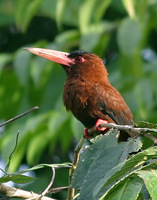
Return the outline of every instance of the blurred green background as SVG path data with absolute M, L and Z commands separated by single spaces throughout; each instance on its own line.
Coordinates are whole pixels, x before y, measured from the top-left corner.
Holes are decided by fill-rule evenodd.
M 32 55 L 21 48 L 29 46 L 44 48 L 49 48 L 57 50 L 70 52 L 76 49 L 82 49 L 90 51 L 98 55 L 103 58 L 108 70 L 110 82 L 120 91 L 133 113 L 135 121 L 145 120 L 157 124 L 157 0 L 45 0 L 0 0 L 0 118 L 1 122 L 9 119 L 35 106 L 39 106 L 39 110 L 0 129 L 0 158 L 6 162 L 15 145 L 16 135 L 19 129 L 20 134 L 17 148 L 12 160 L 10 167 L 10 172 L 16 171 L 21 164 L 31 166 L 41 163 L 61 163 L 71 161 L 73 150 L 83 131 L 83 127 L 79 122 L 75 120 L 71 113 L 67 112 L 64 107 L 62 101 L 62 97 L 63 85 L 66 77 L 64 72 L 60 66 L 37 56 Z M 41 171 L 36 175 L 40 178 L 35 186 L 29 185 L 27 187 L 37 191 L 42 190 L 50 179 L 51 171 L 46 169 Z M 64 169 L 58 169 L 54 185 L 57 187 L 67 185 L 68 177 L 68 170 Z M 63 199 L 65 194 L 61 194 L 56 198 Z

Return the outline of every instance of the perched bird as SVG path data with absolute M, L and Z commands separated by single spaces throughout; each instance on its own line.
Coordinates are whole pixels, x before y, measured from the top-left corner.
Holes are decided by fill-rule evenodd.
M 61 64 L 67 75 L 66 81 L 64 85 L 63 99 L 66 109 L 71 111 L 76 118 L 86 127 L 84 134 L 88 137 L 88 129 L 89 129 L 95 126 L 95 129 L 99 131 L 105 131 L 106 128 L 99 128 L 99 124 L 103 122 L 106 123 L 113 123 L 121 125 L 133 125 L 133 116 L 131 112 L 120 93 L 111 85 L 108 79 L 108 73 L 102 59 L 101 59 L 95 54 L 80 50 L 73 51 L 72 53 L 67 53 L 48 49 L 36 48 L 23 48 L 32 53 L 40 56 L 55 62 Z M 123 132 L 121 140 L 126 140 L 129 135 L 133 137 L 135 135 L 124 133 Z

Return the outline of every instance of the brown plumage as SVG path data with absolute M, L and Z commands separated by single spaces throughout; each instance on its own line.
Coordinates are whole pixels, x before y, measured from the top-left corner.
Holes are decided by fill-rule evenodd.
M 69 54 L 67 53 L 51 50 L 35 48 L 24 48 L 33 53 L 46 58 L 53 61 L 61 64 L 66 72 L 67 78 L 64 86 L 63 99 L 65 105 L 67 110 L 71 110 L 74 116 L 83 123 L 86 128 L 92 128 L 96 123 L 98 119 L 102 119 L 114 123 L 122 125 L 133 125 L 133 117 L 131 112 L 120 93 L 111 85 L 108 79 L 108 74 L 106 68 L 103 63 L 103 60 L 96 55 L 83 51 L 75 51 Z M 126 138 L 129 136 L 125 133 Z

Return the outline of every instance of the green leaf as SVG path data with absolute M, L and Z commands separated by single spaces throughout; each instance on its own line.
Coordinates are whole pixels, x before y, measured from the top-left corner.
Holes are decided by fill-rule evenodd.
M 137 154 L 133 156 L 126 161 L 122 163 L 121 163 L 114 168 L 110 170 L 108 174 L 98 182 L 97 186 L 95 187 L 97 191 L 94 193 L 98 193 L 98 189 L 99 187 L 99 190 L 101 185 L 102 187 L 100 191 L 106 192 L 108 189 L 108 185 L 109 185 L 115 181 L 120 179 L 121 178 L 123 179 L 125 174 L 126 177 L 131 175 L 133 173 L 140 169 L 140 167 L 144 167 L 143 168 L 146 166 L 142 166 L 142 164 L 148 162 L 148 160 L 152 159 L 152 158 L 156 157 L 157 153 L 157 147 L 152 147 Z M 116 173 L 113 173 L 114 172 Z
M 48 65 L 51 65 L 51 69 L 53 65 L 52 64 L 52 63 L 47 60 L 42 58 L 43 57 L 36 56 L 34 57 L 32 57 L 30 64 L 30 75 L 34 83 L 34 84 L 37 88 L 40 87 L 40 84 L 43 84 L 43 80 L 42 79 L 46 80 L 44 79 L 47 79 L 42 75 L 46 75 L 43 73 L 47 70 L 49 70 L 48 67 Z M 29 51 L 28 53 L 30 54 Z
M 11 61 L 11 55 L 9 54 L 0 54 L 0 76 L 1 74 L 2 69 L 6 66 L 5 65 Z
M 141 142 L 139 143 L 135 140 L 131 139 L 130 141 L 121 143 L 117 145 L 111 142 L 111 137 L 113 140 L 113 135 L 111 135 L 116 133 L 114 132 L 110 132 L 109 136 L 106 136 L 99 141 L 95 143 L 88 148 L 86 150 L 84 154 L 81 158 L 79 162 L 78 166 L 74 174 L 72 185 L 77 188 L 81 188 L 80 193 L 79 200 L 83 199 L 85 195 L 87 199 L 91 199 L 96 196 L 99 190 L 98 187 L 100 188 L 104 185 L 103 181 L 96 189 L 98 189 L 97 191 L 95 190 L 96 185 L 102 178 L 107 176 L 109 178 L 108 179 L 114 175 L 117 171 L 117 169 L 111 172 L 110 174 L 110 170 L 111 170 L 120 163 L 124 161 L 125 161 L 129 154 L 129 153 L 138 151 L 141 146 Z M 121 169 L 123 165 L 119 169 L 118 167 L 118 171 Z M 96 145 L 97 149 L 94 148 Z M 97 145 L 100 143 L 102 145 Z M 110 138 L 110 143 L 109 141 Z M 81 180 L 78 179 L 80 178 Z
M 23 137 L 19 142 L 17 146 L 17 148 L 15 152 L 14 151 L 14 156 L 12 157 L 11 162 L 9 168 L 9 172 L 11 172 L 15 171 L 21 162 L 25 154 L 25 151 L 27 147 L 29 139 L 30 139 L 30 135 L 29 133 L 23 136 Z
M 82 123 L 72 116 L 70 117 L 71 129 L 73 134 L 77 141 L 79 141 L 79 140 L 83 133 L 83 127 Z
M 149 170 L 141 170 L 137 172 L 138 176 L 143 179 L 144 183 L 145 183 L 146 187 L 147 188 L 152 199 L 152 200 L 156 200 L 157 198 L 157 170 L 151 169 Z
M 14 66 L 15 72 L 18 78 L 22 84 L 26 87 L 28 85 L 29 75 L 29 63 L 31 54 L 28 53 L 22 50 L 21 50 L 17 52 L 14 60 Z
M 135 123 L 135 126 L 140 128 L 144 128 L 157 129 L 157 124 L 152 123 L 144 121 L 140 121 L 137 123 Z
M 140 41 L 141 37 L 141 33 L 139 25 L 137 21 L 134 21 L 128 18 L 124 19 L 119 27 L 118 32 L 117 39 L 118 45 L 122 54 L 129 56 L 132 56 L 135 51 L 136 51 Z
M 55 116 L 56 112 L 52 112 L 52 111 L 33 117 L 31 117 L 27 122 L 25 128 L 26 126 L 26 133 L 29 132 L 31 132 L 31 139 L 28 144 L 26 155 L 26 156 L 28 163 L 32 165 L 37 163 L 38 162 L 40 157 L 44 151 L 44 150 L 50 141 L 54 134 L 52 134 L 52 133 L 48 126 L 49 126 L 49 122 L 51 119 L 55 119 Z M 39 145 L 40 143 L 40 147 L 39 149 Z M 54 130 L 55 132 L 55 127 Z
M 30 182 L 34 180 L 36 180 L 36 178 L 27 176 L 26 175 L 22 175 L 18 174 L 20 175 L 13 174 L 11 175 L 7 175 L 3 177 L 0 178 L 0 183 L 4 183 L 10 181 L 11 181 L 18 184 L 22 184 Z
M 130 178 L 135 177 L 136 173 L 142 169 L 153 169 L 151 168 L 155 166 L 155 163 L 150 163 L 152 162 L 148 163 L 145 165 L 141 165 L 138 169 L 138 167 L 133 170 L 130 170 L 130 171 L 120 178 L 116 180 L 117 181 L 112 183 L 114 184 L 109 184 L 109 186 L 104 188 L 98 193 L 99 197 L 102 196 L 101 198 L 103 199 L 104 198 L 107 196 L 108 196 L 108 194 L 112 193 L 112 189 L 113 191 L 115 187 L 116 188 L 119 184 L 120 186 L 122 181 L 123 184 L 124 182 L 130 180 Z
M 110 37 L 110 34 L 109 34 L 113 29 L 117 28 L 117 23 L 111 23 L 108 21 L 102 21 L 104 22 L 93 24 L 88 26 L 88 29 L 85 34 L 83 34 L 80 40 L 80 49 L 84 49 L 92 52 L 95 47 L 97 46 L 102 37 L 107 39 L 106 40 L 108 41 Z M 104 47 L 100 47 L 98 48 L 102 48 Z M 102 46 L 102 43 L 101 44 Z
M 98 29 L 96 32 L 89 32 L 86 34 L 84 34 L 81 38 L 80 45 L 80 49 L 84 49 L 88 51 L 92 51 L 92 50 L 96 45 L 100 39 L 101 35 L 98 33 Z
M 104 197 L 100 198 L 100 200 L 125 200 L 127 199 L 132 200 L 136 200 L 143 185 L 143 182 L 140 178 L 136 177 L 131 177 L 122 181 L 117 185 L 111 189 L 109 193 Z
M 131 19 L 135 19 L 136 14 L 135 16 L 134 0 L 122 0 L 123 4 L 129 15 Z
M 6 13 L 7 8 L 6 10 L 5 8 L 5 11 L 0 10 L 1 11 L 0 14 L 0 27 L 8 26 L 15 23 L 14 21 L 14 17 L 13 13 Z M 3 7 L 7 7 L 8 6 L 6 2 L 6 5 Z
M 78 43 L 80 38 L 80 34 L 78 30 L 76 29 L 71 29 L 73 30 L 69 30 L 62 32 L 58 35 L 57 35 L 55 39 L 57 45 L 58 44 L 60 47 L 57 48 L 68 49 L 74 46 Z
M 47 137 L 48 132 L 46 128 L 45 127 L 44 125 L 43 127 L 41 127 L 40 131 L 38 130 L 36 130 L 37 135 L 36 133 L 34 136 L 32 136 L 30 141 L 29 142 L 26 154 L 26 156 L 28 164 L 33 165 L 33 164 L 37 164 L 38 163 L 40 158 L 46 147 L 49 141 L 48 136 Z M 40 147 L 39 149 L 39 145 L 40 143 Z
M 107 9 L 110 5 L 112 1 L 113 0 L 104 0 L 106 1 L 103 0 L 99 1 L 101 0 L 97 1 L 97 3 L 93 12 L 95 13 L 93 15 L 95 22 L 99 22 L 103 16 L 104 16 Z
M 118 180 L 123 177 L 126 173 L 124 170 L 124 167 L 127 162 L 127 160 L 125 159 L 122 161 L 117 163 L 114 167 L 109 170 L 108 171 L 108 172 L 104 174 L 104 179 L 103 177 L 99 180 L 94 189 L 93 193 L 96 197 L 96 195 L 101 196 L 99 195 L 105 192 L 110 188 L 114 181 Z M 136 152 L 141 148 L 142 144 L 140 140 L 130 140 L 126 145 L 124 149 L 124 155 L 121 155 L 122 157 L 125 156 L 124 158 L 126 158 L 129 153 L 130 152 Z M 127 155 L 125 155 L 126 153 Z
M 24 31 L 26 31 L 29 24 L 31 20 L 36 13 L 43 0 L 26 0 L 20 1 L 22 0 L 17 0 L 16 3 L 16 7 L 15 14 L 16 22 L 17 26 L 21 28 Z
M 69 2 L 69 0 L 57 0 L 56 5 L 56 22 L 57 20 L 58 29 L 61 29 L 63 16 L 64 16 L 64 11 L 66 8 Z
M 141 80 L 137 82 L 139 83 L 136 83 L 136 86 L 134 90 L 138 104 L 138 112 L 141 114 L 142 118 L 142 119 L 146 119 L 146 117 L 148 113 L 149 110 L 153 110 L 153 109 L 156 104 L 155 100 L 154 99 L 154 93 L 151 86 L 151 82 L 148 78 L 144 78 Z
M 89 24 L 90 24 L 92 12 L 97 1 L 95 0 L 84 0 L 79 10 L 79 25 L 81 33 L 85 34 L 88 30 Z
M 1 100 L 0 107 L 0 116 L 1 120 L 12 118 L 16 113 L 19 107 L 20 101 L 21 103 L 22 93 L 22 88 L 20 83 L 11 65 L 8 63 L 6 66 L 5 70 L 3 70 L 1 71 L 0 80 L 0 102 Z
M 25 170 L 19 171 L 13 174 L 22 174 L 27 172 L 37 170 L 45 167 L 56 168 L 54 169 L 63 168 L 69 168 L 73 165 L 70 163 L 64 163 L 60 164 L 41 164 L 34 166 L 31 168 Z
M 100 136 L 96 139 L 95 143 L 91 146 L 93 148 L 88 147 L 80 157 L 77 167 L 76 172 L 75 170 L 74 176 L 72 180 L 72 183 L 73 187 L 78 188 L 80 188 L 83 182 L 84 178 L 88 172 L 89 168 L 89 167 L 94 161 L 100 152 L 101 152 L 100 149 L 108 148 L 112 146 L 115 146 L 117 142 L 116 136 L 117 132 L 115 131 L 110 133 L 110 138 L 108 135 Z

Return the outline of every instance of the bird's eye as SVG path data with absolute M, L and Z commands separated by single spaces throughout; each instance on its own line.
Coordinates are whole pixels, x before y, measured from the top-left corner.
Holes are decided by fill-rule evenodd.
M 73 60 L 76 62 L 81 63 L 85 61 L 85 59 L 83 57 L 79 56 L 75 57 Z

